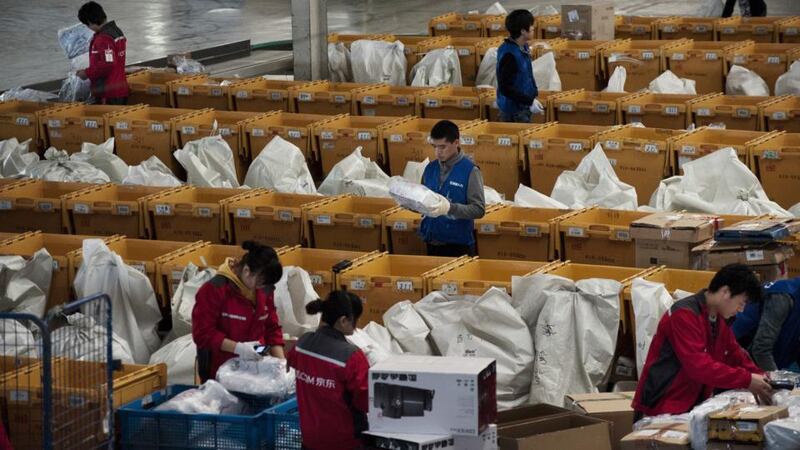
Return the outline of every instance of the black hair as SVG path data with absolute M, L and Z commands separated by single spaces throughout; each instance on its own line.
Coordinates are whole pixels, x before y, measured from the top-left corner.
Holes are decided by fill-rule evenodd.
M 78 13 L 78 18 L 80 22 L 87 26 L 92 24 L 97 25 L 101 25 L 107 21 L 107 17 L 101 5 L 93 1 L 89 1 L 81 6 Z
M 520 37 L 522 30 L 528 30 L 534 25 L 534 17 L 530 11 L 525 9 L 517 9 L 508 14 L 505 20 L 505 25 L 512 39 Z
M 262 277 L 262 282 L 269 285 L 274 285 L 282 278 L 282 266 L 275 250 L 271 247 L 262 245 L 254 241 L 245 241 L 242 245 L 243 249 L 247 250 L 240 260 L 240 264 L 247 266 L 250 271 L 258 276 Z
M 435 140 L 440 139 L 445 139 L 449 144 L 460 138 L 460 132 L 458 126 L 454 123 L 448 120 L 441 120 L 435 124 L 431 130 L 430 135 L 431 139 Z
M 358 296 L 350 292 L 338 290 L 330 292 L 325 300 L 318 299 L 311 302 L 306 305 L 306 312 L 312 315 L 322 313 L 322 321 L 331 326 L 333 326 L 339 318 L 344 316 L 353 321 L 354 325 L 356 324 L 363 311 L 362 301 Z
M 753 270 L 749 266 L 742 264 L 728 264 L 718 271 L 710 282 L 708 290 L 713 293 L 727 285 L 733 297 L 743 293 L 747 296 L 747 302 L 757 302 L 761 300 L 762 294 L 761 283 Z

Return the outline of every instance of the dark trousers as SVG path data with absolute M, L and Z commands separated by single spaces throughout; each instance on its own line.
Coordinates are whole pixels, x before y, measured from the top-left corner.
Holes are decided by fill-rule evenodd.
M 444 244 L 442 245 L 435 245 L 428 243 L 427 246 L 427 252 L 428 256 L 458 257 L 465 255 L 472 256 L 476 256 L 475 245 Z
M 764 0 L 748 0 L 749 5 L 750 9 L 750 16 L 755 17 L 762 17 L 767 15 L 767 6 Z M 727 0 L 724 7 L 722 17 L 731 17 L 737 0 Z
M 113 98 L 105 99 L 104 104 L 109 105 L 127 105 L 127 97 L 121 97 L 119 98 Z

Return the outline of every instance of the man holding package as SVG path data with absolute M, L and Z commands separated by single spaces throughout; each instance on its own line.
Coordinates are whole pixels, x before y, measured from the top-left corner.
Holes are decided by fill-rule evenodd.
M 761 295 L 761 286 L 754 272 L 747 266 L 740 264 L 732 264 L 722 268 L 713 278 L 708 288 L 675 303 L 661 319 L 652 341 L 632 405 L 638 417 L 685 413 L 711 396 L 716 389 L 749 389 L 761 403 L 770 404 L 772 388 L 760 369 L 751 360 L 744 349 L 739 346 L 727 321 L 743 310 L 747 302 L 759 302 Z
M 534 33 L 533 24 L 534 18 L 530 11 L 522 9 L 513 11 L 506 17 L 505 24 L 510 36 L 498 47 L 497 58 L 496 75 L 498 87 L 497 94 L 497 104 L 500 111 L 501 120 L 505 122 L 530 123 L 532 114 L 543 114 L 544 110 L 540 102 L 536 98 L 538 94 L 538 89 L 534 78 L 528 43 L 533 39 Z
M 420 226 L 420 233 L 427 246 L 428 256 L 458 256 L 475 254 L 474 220 L 483 217 L 485 213 L 485 205 L 483 180 L 479 169 L 460 149 L 460 133 L 457 125 L 447 120 L 442 120 L 432 127 L 430 137 L 437 159 L 426 166 L 422 178 L 422 184 L 432 191 L 444 197 L 435 210 L 425 216 Z
M 87 69 L 78 71 L 77 76 L 83 80 L 90 79 L 93 96 L 97 99 L 98 103 L 112 105 L 126 105 L 129 92 L 125 71 L 126 59 L 126 37 L 114 21 L 109 22 L 103 9 L 98 3 L 91 1 L 84 4 L 79 10 L 78 17 L 82 23 L 95 32 L 90 44 L 89 65 Z

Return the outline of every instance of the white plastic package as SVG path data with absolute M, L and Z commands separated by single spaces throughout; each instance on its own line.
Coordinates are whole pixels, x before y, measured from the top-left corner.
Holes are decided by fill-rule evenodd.
M 425 169 L 430 162 L 427 157 L 424 161 L 420 162 L 411 161 L 407 162 L 406 166 L 403 173 L 403 178 L 410 182 L 418 183 L 422 183 L 422 178 Z
M 219 187 L 234 188 L 239 187 L 234 160 L 235 156 L 226 141 L 220 135 L 215 135 L 188 142 L 182 149 L 175 150 L 174 156 L 187 171 L 187 180 L 189 184 L 202 187 Z
M 462 86 L 463 83 L 459 59 L 455 49 L 452 47 L 447 47 L 442 49 L 435 49 L 427 53 L 413 68 L 411 72 L 412 86 L 423 86 L 436 87 L 447 84 L 455 86 Z
M 485 14 L 488 15 L 504 15 L 508 13 L 508 11 L 504 8 L 500 2 L 495 2 L 486 10 Z
M 312 315 L 307 314 L 305 308 L 307 304 L 319 298 L 315 290 L 309 274 L 302 267 L 290 266 L 284 266 L 282 277 L 275 286 L 274 301 L 283 332 L 293 337 L 299 337 L 308 332 L 314 331 L 319 326 L 320 314 Z
M 138 165 L 128 167 L 128 171 L 126 175 L 122 180 L 122 184 L 167 187 L 177 187 L 183 184 L 162 161 L 154 155 L 149 158 Z
M 70 72 L 63 81 L 58 96 L 60 102 L 81 102 L 88 101 L 91 96 L 91 83 L 89 79 L 84 80 L 80 79 L 75 72 Z
M 433 355 L 434 353 L 428 340 L 430 329 L 423 319 L 414 308 L 410 301 L 406 300 L 395 304 L 383 314 L 383 321 L 386 328 L 397 341 L 404 352 L 417 355 Z
M 578 209 L 595 205 L 605 208 L 627 210 L 636 210 L 638 206 L 637 194 L 634 187 L 623 182 L 617 177 L 613 167 L 604 152 L 600 144 L 597 144 L 593 150 L 583 159 L 574 171 L 563 171 L 556 181 L 551 195 L 552 199 L 568 206 L 573 209 Z
M 88 162 L 71 160 L 67 152 L 57 150 L 52 147 L 45 152 L 45 159 L 34 163 L 25 168 L 22 176 L 50 181 L 69 182 L 79 182 L 100 184 L 110 182 L 108 175 Z
M 267 356 L 259 360 L 244 360 L 238 357 L 230 359 L 221 365 L 217 371 L 216 379 L 224 387 L 230 391 L 242 393 L 260 397 L 285 398 L 295 393 L 295 373 L 293 369 L 287 371 L 286 360 Z
M 733 65 L 729 70 L 726 81 L 726 95 L 733 95 L 760 96 L 770 96 L 770 89 L 766 82 L 756 73 L 748 69 L 738 65 Z
M 408 181 L 401 177 L 392 177 L 389 182 L 389 193 L 394 200 L 401 206 L 429 217 L 437 217 L 442 215 L 443 210 L 445 215 L 449 209 L 449 202 L 446 198 L 423 185 L 418 183 Z
M 696 95 L 696 81 L 694 80 L 678 77 L 673 72 L 666 70 L 649 84 L 648 90 L 653 93 L 664 94 L 689 94 Z
M 497 191 L 493 188 L 488 186 L 484 186 L 484 197 L 485 205 L 500 204 L 505 204 L 506 202 L 504 196 Z
M 384 173 L 378 164 L 363 156 L 361 147 L 357 147 L 351 154 L 339 162 L 333 167 L 328 175 L 319 186 L 318 193 L 325 195 L 338 195 L 346 193 L 350 193 L 361 196 L 382 197 L 389 197 L 389 176 Z
M 44 316 L 48 295 L 50 290 L 53 268 L 53 259 L 46 249 L 42 248 L 34 253 L 32 257 L 28 259 L 14 255 L 0 256 L 0 312 L 27 313 L 40 318 Z
M 452 337 L 465 332 L 464 326 L 460 319 L 465 311 L 474 305 L 478 297 L 472 296 L 452 296 L 437 291 L 429 294 L 419 301 L 413 304 L 414 309 L 423 319 L 430 330 L 429 342 L 433 345 L 434 354 L 441 355 L 446 355 Z
M 366 357 L 370 366 L 389 359 L 392 355 L 403 353 L 398 344 L 392 338 L 388 331 L 380 325 L 374 322 L 370 322 L 364 329 L 356 329 L 352 335 L 347 336 L 347 340 L 354 345 L 358 346 Z
M 235 415 L 239 414 L 244 410 L 246 405 L 233 394 L 229 392 L 219 383 L 213 380 L 209 380 L 197 388 L 187 390 L 180 393 L 153 409 L 156 411 L 174 411 L 186 414 L 230 414 Z
M 562 86 L 561 81 L 557 70 L 556 63 L 553 52 L 546 52 L 543 55 L 532 61 L 533 74 L 538 89 L 546 91 L 562 91 Z
M 350 55 L 350 51 L 343 43 L 339 42 L 340 43 L 328 43 L 328 62 L 330 79 L 334 82 L 348 82 L 352 81 Z
M 625 85 L 627 77 L 627 72 L 624 66 L 618 65 L 613 72 L 609 80 L 607 87 L 602 92 L 619 93 L 625 93 Z
M 58 99 L 58 95 L 47 92 L 19 87 L 12 88 L 0 94 L 0 102 L 5 102 L 13 100 L 20 100 L 38 102 L 49 102 Z
M 72 59 L 89 52 L 90 48 L 90 43 L 95 33 L 85 25 L 80 22 L 69 27 L 59 29 L 57 34 L 59 43 L 65 54 L 68 59 Z
M 792 63 L 788 71 L 779 77 L 776 82 L 775 89 L 775 96 L 789 95 L 800 96 L 800 59 Z
M 97 323 L 93 317 L 78 313 L 66 317 L 67 325 L 52 330 L 50 335 L 52 344 L 52 356 L 61 356 L 71 359 L 82 361 L 94 361 L 101 362 L 107 360 L 106 349 L 107 330 L 105 326 Z M 112 331 L 112 352 L 113 358 L 119 360 L 125 364 L 136 364 L 130 345 L 114 331 Z
M 182 74 L 201 74 L 207 72 L 205 66 L 198 61 L 182 56 L 174 56 L 173 63 L 175 64 L 177 73 Z
M 697 15 L 701 17 L 712 17 L 717 18 L 721 17 L 724 10 L 724 0 L 702 0 L 700 7 Z
M 21 176 L 24 172 L 25 168 L 39 161 L 38 155 L 33 152 L 29 152 L 30 139 L 20 143 L 15 137 L 9 139 L 0 141 L 0 178 L 11 178 Z
M 368 40 L 357 40 L 351 44 L 350 53 L 350 58 L 353 81 L 359 83 L 387 83 L 393 86 L 406 86 L 406 66 L 407 62 L 404 45 L 399 41 L 392 42 Z
M 313 178 L 308 168 L 305 157 L 299 148 L 293 144 L 283 139 L 279 136 L 275 136 L 264 148 L 252 162 L 245 177 L 244 183 L 251 188 L 265 188 L 286 193 L 313 194 L 317 193 Z
M 565 210 L 570 208 L 568 206 L 549 197 L 529 187 L 520 184 L 514 196 L 514 203 L 518 206 L 538 208 L 565 209 Z
M 195 365 L 197 354 L 197 349 L 191 334 L 187 334 L 165 344 L 150 357 L 149 365 L 163 363 L 167 365 L 167 379 L 169 385 L 179 384 L 186 385 L 195 385 Z
M 101 144 L 83 143 L 80 152 L 70 155 L 70 160 L 75 161 L 80 161 L 88 163 L 105 173 L 113 183 L 121 183 L 128 173 L 128 165 L 120 158 L 114 154 L 114 139 L 113 137 Z
M 560 9 L 551 4 L 546 5 L 537 5 L 529 9 L 534 16 L 534 17 L 545 16 L 560 15 Z

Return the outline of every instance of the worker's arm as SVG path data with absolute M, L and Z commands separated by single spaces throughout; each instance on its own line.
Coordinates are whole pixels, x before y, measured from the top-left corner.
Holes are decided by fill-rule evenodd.
M 750 352 L 756 365 L 765 371 L 771 371 L 778 370 L 773 355 L 774 348 L 783 325 L 786 319 L 790 313 L 794 303 L 792 297 L 786 294 L 774 294 L 765 298 L 763 308 L 758 327 L 750 348 Z
M 234 353 L 235 342 L 226 338 L 225 334 L 218 330 L 216 326 L 224 299 L 211 284 L 207 283 L 198 290 L 196 297 L 196 301 L 192 313 L 192 333 L 194 342 L 198 348 L 214 351 L 224 350 L 230 353 Z
M 485 213 L 484 185 L 481 173 L 478 167 L 474 167 L 470 175 L 467 188 L 467 204 L 451 203 L 450 208 L 447 215 L 456 219 L 478 219 L 483 217 Z
M 107 78 L 110 74 L 114 65 L 114 58 L 117 57 L 113 39 L 109 36 L 104 34 L 97 34 L 90 49 L 89 67 L 85 71 L 86 76 L 93 82 L 97 80 Z
M 510 54 L 506 54 L 499 62 L 498 77 L 498 89 L 502 95 L 509 98 L 522 105 L 531 105 L 537 94 L 535 88 L 533 96 L 528 96 L 515 88 L 515 80 L 519 75 L 520 70 L 517 66 L 514 56 Z
M 733 367 L 716 360 L 705 351 L 707 346 L 705 330 L 695 314 L 688 310 L 682 309 L 672 313 L 672 317 L 669 323 L 669 333 L 668 338 L 683 369 L 689 378 L 698 383 L 721 389 L 746 389 L 750 386 L 751 374 L 746 368 L 738 367 Z
M 351 395 L 353 407 L 362 412 L 367 413 L 369 401 L 368 382 L 369 363 L 365 355 L 361 350 L 356 350 L 348 360 L 345 367 L 346 375 L 346 383 L 345 388 Z

